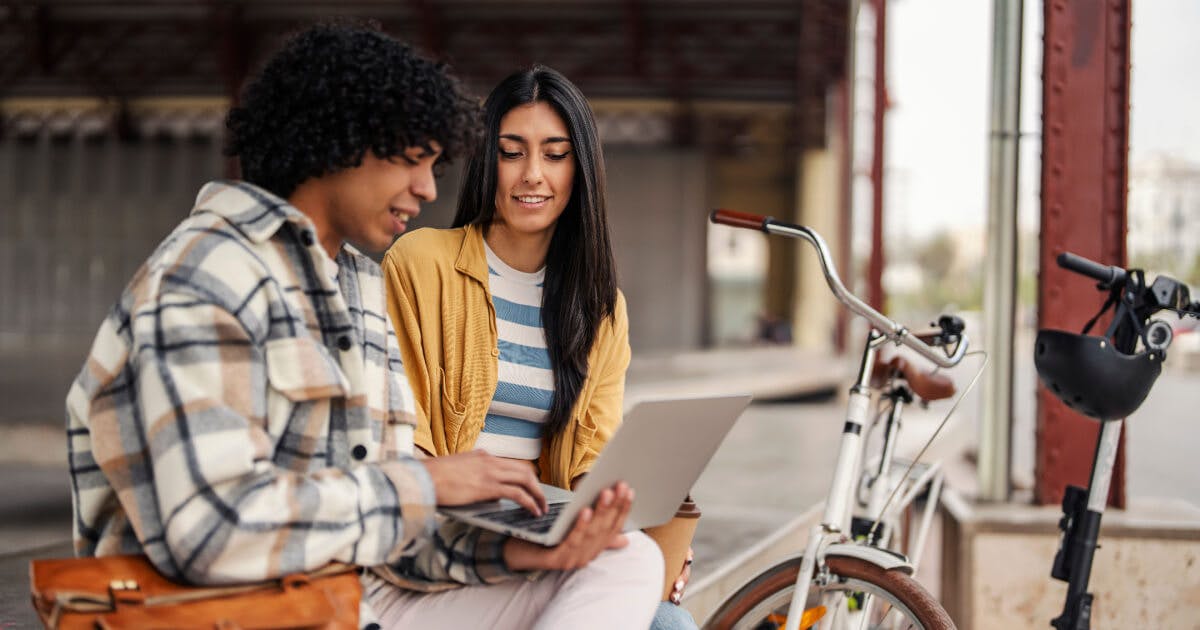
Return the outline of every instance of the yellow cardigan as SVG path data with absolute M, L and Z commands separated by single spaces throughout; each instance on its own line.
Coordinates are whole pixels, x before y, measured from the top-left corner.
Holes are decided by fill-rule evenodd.
M 481 430 L 497 384 L 498 339 L 481 227 L 472 225 L 451 229 L 420 229 L 401 237 L 388 251 L 382 264 L 388 289 L 388 310 L 399 339 L 404 367 L 421 412 L 414 438 L 417 446 L 437 456 L 471 450 Z M 545 442 L 537 463 L 541 481 L 564 488 L 588 470 L 621 421 L 625 374 L 630 360 L 627 311 L 624 296 L 618 291 L 614 316 L 602 322 L 588 359 L 588 374 L 572 412 L 572 420 L 559 435 Z

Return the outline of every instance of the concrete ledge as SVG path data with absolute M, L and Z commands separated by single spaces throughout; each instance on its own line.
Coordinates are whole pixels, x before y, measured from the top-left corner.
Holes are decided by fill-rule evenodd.
M 821 501 L 759 542 L 730 559 L 715 571 L 689 585 L 681 605 L 685 607 L 701 625 L 720 605 L 723 601 L 754 576 L 790 555 L 803 552 L 809 530 L 819 521 L 824 505 Z
M 949 488 L 942 498 L 942 602 L 961 630 L 979 630 L 1048 627 L 1050 620 L 1061 613 L 1067 584 L 1049 577 L 1059 538 L 1057 524 L 1062 512 L 1058 506 L 1036 506 L 1017 504 L 973 504 Z M 1181 500 L 1145 498 L 1131 501 L 1128 510 L 1105 512 L 1089 588 L 1095 596 L 1092 628 L 1200 628 L 1196 608 L 1200 603 L 1200 509 Z
M 632 358 L 627 377 L 626 403 L 643 397 L 696 394 L 749 393 L 759 400 L 809 395 L 833 390 L 850 380 L 846 359 L 827 352 L 806 351 L 792 347 L 760 347 L 675 353 L 659 355 L 640 355 Z

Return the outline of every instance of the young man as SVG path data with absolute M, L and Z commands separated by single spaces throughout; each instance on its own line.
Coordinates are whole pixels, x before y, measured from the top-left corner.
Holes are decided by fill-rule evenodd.
M 653 614 L 663 569 L 657 550 L 645 536 L 620 534 L 633 492 L 622 484 L 605 492 L 562 544 L 550 549 L 457 524 L 436 522 L 435 507 L 508 497 L 537 512 L 546 506 L 529 465 L 475 453 L 419 461 L 412 458 L 414 408 L 387 316 L 379 267 L 349 244 L 381 251 L 436 192 L 433 166 L 458 154 L 474 139 L 476 108 L 443 69 L 378 31 L 344 25 L 316 27 L 291 39 L 246 89 L 241 105 L 229 113 L 230 153 L 240 159 L 245 182 L 211 182 L 202 188 L 191 214 L 166 238 L 138 271 L 103 324 L 66 402 L 77 554 L 143 553 L 168 577 L 206 584 L 253 582 L 340 561 L 371 568 L 364 575 L 364 622 L 417 627 L 470 626 L 645 627 Z

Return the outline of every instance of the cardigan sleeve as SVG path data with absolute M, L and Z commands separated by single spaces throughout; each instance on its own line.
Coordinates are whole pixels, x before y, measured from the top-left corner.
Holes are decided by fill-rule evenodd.
M 613 317 L 603 324 L 596 342 L 602 346 L 598 350 L 596 365 L 598 381 L 594 392 L 584 413 L 583 427 L 595 427 L 595 433 L 588 438 L 585 434 L 577 434 L 577 440 L 586 440 L 581 444 L 577 442 L 576 448 L 583 448 L 583 455 L 578 464 L 572 468 L 569 477 L 572 481 L 588 471 L 621 423 L 623 415 L 623 402 L 626 374 L 631 358 L 631 350 L 629 342 L 629 326 L 626 302 L 622 293 L 618 291 Z
M 414 442 L 416 446 L 431 454 L 437 454 L 432 438 L 430 408 L 434 382 L 423 352 L 420 322 L 416 307 L 416 292 L 413 285 L 413 279 L 403 260 L 404 256 L 399 241 L 387 253 L 382 264 L 386 289 L 386 297 L 388 313 L 397 336 L 404 370 L 414 394 L 417 412 Z

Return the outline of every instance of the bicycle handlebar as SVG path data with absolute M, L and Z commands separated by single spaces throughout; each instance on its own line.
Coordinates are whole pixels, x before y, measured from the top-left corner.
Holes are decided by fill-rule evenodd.
M 1057 258 L 1057 264 L 1064 269 L 1095 279 L 1107 288 L 1124 283 L 1127 274 L 1126 270 L 1116 266 L 1104 265 L 1081 256 L 1068 252 L 1063 252 Z
M 758 230 L 768 232 L 768 223 L 773 222 L 772 218 L 743 212 L 725 209 L 716 209 L 711 214 L 711 221 L 714 223 L 727 225 L 741 228 Z
M 866 319 L 875 328 L 895 342 L 907 346 L 928 360 L 940 366 L 949 368 L 958 364 L 966 354 L 970 342 L 964 333 L 952 354 L 948 355 L 926 344 L 904 326 L 880 313 L 847 290 L 839 277 L 829 249 L 820 235 L 808 227 L 786 223 L 769 217 L 725 209 L 718 209 L 711 213 L 710 220 L 714 223 L 740 228 L 759 230 L 767 233 L 799 238 L 807 241 L 815 248 L 827 283 L 837 299 L 852 312 Z

